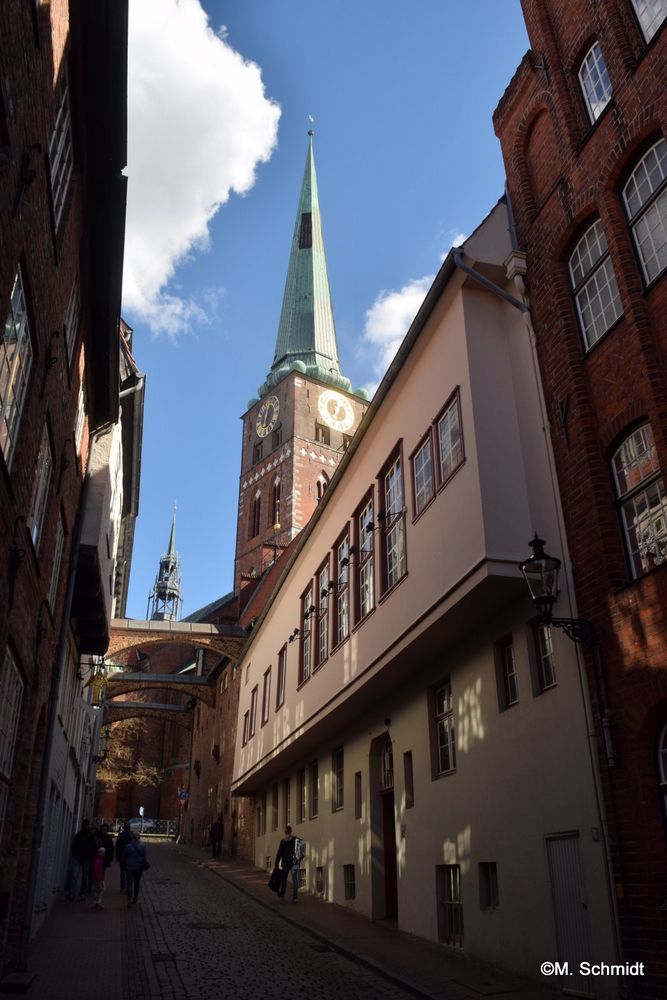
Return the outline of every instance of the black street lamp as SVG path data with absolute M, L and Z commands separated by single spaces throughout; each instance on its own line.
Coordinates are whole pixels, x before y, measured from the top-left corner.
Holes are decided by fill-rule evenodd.
M 559 592 L 559 576 L 561 561 L 556 557 L 550 555 L 544 551 L 545 541 L 536 534 L 530 544 L 534 554 L 519 564 L 539 616 L 540 623 L 546 626 L 561 628 L 570 639 L 578 643 L 588 644 L 593 642 L 593 626 L 585 620 L 566 618 L 556 618 L 552 616 L 553 607 Z

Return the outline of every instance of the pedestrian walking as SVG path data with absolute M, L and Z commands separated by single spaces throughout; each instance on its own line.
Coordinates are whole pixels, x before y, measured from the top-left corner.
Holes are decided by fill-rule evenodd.
M 126 888 L 126 878 L 123 860 L 123 854 L 126 847 L 132 839 L 132 833 L 130 823 L 126 821 L 123 825 L 122 829 L 117 838 L 115 848 L 116 857 L 118 861 L 120 870 L 120 889 L 122 893 Z
M 102 901 L 105 889 L 105 848 L 102 846 L 98 848 L 97 853 L 92 862 L 91 871 L 91 887 L 93 898 L 93 909 L 100 910 L 104 908 Z
M 214 859 L 219 857 L 221 853 L 223 841 L 223 821 L 221 813 L 212 825 L 210 838 L 211 842 L 212 856 Z
M 296 904 L 298 896 L 299 862 L 300 845 L 304 843 L 293 835 L 291 826 L 287 825 L 285 829 L 285 836 L 281 839 L 276 856 L 275 867 L 279 867 L 281 872 L 281 880 L 277 895 L 284 899 L 289 874 L 291 873 L 293 886 L 292 891 L 292 902 Z
M 100 826 L 98 838 L 101 846 L 105 849 L 105 857 L 104 861 L 105 873 L 113 861 L 115 852 L 113 838 L 110 833 L 108 824 L 105 823 Z
M 83 819 L 81 828 L 72 840 L 67 894 L 67 899 L 71 901 L 75 898 L 78 886 L 81 901 L 84 901 L 90 888 L 91 864 L 96 851 L 96 844 L 90 824 L 87 819 Z
M 142 873 L 149 868 L 146 846 L 140 842 L 140 834 L 137 832 L 132 834 L 132 838 L 123 851 L 122 860 L 125 871 L 126 885 L 129 907 L 136 905 L 139 894 Z

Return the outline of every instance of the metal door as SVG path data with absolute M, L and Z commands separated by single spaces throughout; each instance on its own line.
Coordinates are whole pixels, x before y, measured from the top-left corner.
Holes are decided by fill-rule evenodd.
M 558 963 L 567 963 L 568 974 L 561 978 L 561 987 L 564 993 L 577 996 L 594 997 L 590 976 L 579 975 L 580 962 L 590 961 L 592 957 L 589 919 L 579 838 L 579 833 L 569 833 L 547 838 L 547 848 L 555 922 Z

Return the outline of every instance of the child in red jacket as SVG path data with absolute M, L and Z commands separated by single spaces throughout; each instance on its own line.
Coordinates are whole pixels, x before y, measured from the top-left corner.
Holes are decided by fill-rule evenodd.
M 105 883 L 104 879 L 105 871 L 105 861 L 106 851 L 104 847 L 100 847 L 92 863 L 91 876 L 91 887 L 94 901 L 93 908 L 100 910 L 104 908 L 102 900 L 105 889 Z

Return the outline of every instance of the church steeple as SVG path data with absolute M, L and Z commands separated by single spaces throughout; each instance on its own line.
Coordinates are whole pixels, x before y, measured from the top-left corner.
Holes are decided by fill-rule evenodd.
M 260 398 L 264 396 L 292 370 L 307 374 L 349 392 L 352 383 L 340 373 L 337 343 L 322 231 L 313 149 L 313 133 L 311 129 L 297 214 L 273 364 L 265 382 L 259 389 Z
M 158 574 L 148 601 L 147 619 L 157 621 L 178 621 L 182 603 L 180 573 L 180 561 L 175 545 L 175 535 L 176 507 L 174 511 L 167 553 L 161 557 Z

